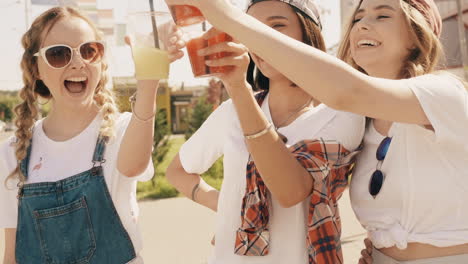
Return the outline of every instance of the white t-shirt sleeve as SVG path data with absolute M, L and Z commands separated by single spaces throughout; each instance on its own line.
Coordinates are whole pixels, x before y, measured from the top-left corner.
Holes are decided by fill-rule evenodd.
M 238 120 L 231 100 L 230 100 L 220 105 L 207 119 L 197 131 L 190 137 L 188 141 L 183 144 L 179 152 L 180 160 L 184 170 L 188 173 L 202 174 L 210 168 L 217 159 L 223 155 L 223 148 L 226 138 L 234 120 Z
M 9 181 L 7 185 L 5 185 L 5 181 L 8 176 L 16 167 L 16 161 L 14 153 L 14 148 L 10 143 L 14 141 L 13 137 L 0 144 L 0 208 L 1 212 L 0 215 L 0 228 L 16 228 L 17 224 L 17 213 L 18 201 L 16 197 L 17 195 L 17 188 L 15 180 Z
M 434 129 L 435 133 L 436 141 L 440 143 L 459 143 L 466 141 L 466 133 L 468 130 L 468 93 L 462 82 L 453 76 L 446 74 L 436 75 L 432 74 L 428 74 L 414 78 L 409 79 L 411 89 L 418 99 L 422 108 Z
M 124 112 L 126 113 L 121 113 L 119 117 L 117 118 L 116 127 L 116 140 L 117 140 L 116 144 L 119 146 L 117 151 L 117 155 L 118 157 L 118 152 L 127 128 L 131 120 L 132 114 L 128 112 Z M 147 181 L 151 179 L 153 177 L 154 173 L 154 168 L 153 164 L 152 157 L 150 157 L 146 168 L 140 175 L 133 177 L 132 178 L 139 181 Z M 128 177 L 118 171 L 117 166 L 116 167 L 114 173 L 115 173 L 122 177 Z
M 330 139 L 334 139 L 338 141 L 348 150 L 352 152 L 356 150 L 360 146 L 364 136 L 366 125 L 366 117 L 358 115 L 353 113 L 338 111 L 338 113 L 335 117 L 323 130 L 325 135 L 329 135 Z

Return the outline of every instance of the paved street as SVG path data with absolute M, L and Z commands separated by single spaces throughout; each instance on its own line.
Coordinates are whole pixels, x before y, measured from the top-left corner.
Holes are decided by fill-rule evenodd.
M 157 201 L 148 201 L 140 202 L 141 213 L 140 220 L 145 246 L 142 255 L 147 263 L 190 264 L 202 264 L 206 262 L 212 248 L 210 242 L 213 235 L 214 221 L 214 215 L 211 211 L 196 204 L 185 198 L 174 198 Z M 363 241 L 365 235 L 365 231 L 356 219 L 350 206 L 348 190 L 346 191 L 340 201 L 340 206 L 343 228 L 343 232 L 342 236 L 345 264 L 356 264 L 360 256 L 360 251 L 364 248 Z M 180 254 L 183 248 L 184 253 Z M 176 233 L 180 235 L 173 235 Z
M 141 213 L 140 218 L 140 223 L 145 247 L 142 253 L 146 263 L 153 264 L 202 264 L 206 262 L 212 248 L 210 241 L 213 235 L 214 219 L 214 213 L 192 202 L 185 198 L 174 198 L 161 200 L 140 202 Z M 353 264 L 357 263 L 360 255 L 360 251 L 363 247 L 364 231 L 356 220 L 352 211 L 349 205 L 348 193 L 346 192 L 340 203 L 343 222 L 343 237 L 342 235 L 345 264 Z M 4 244 L 3 237 L 3 230 L 0 230 L 0 261 L 3 257 Z

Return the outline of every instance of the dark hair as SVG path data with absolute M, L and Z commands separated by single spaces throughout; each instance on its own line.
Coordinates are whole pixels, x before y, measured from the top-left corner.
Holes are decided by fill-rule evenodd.
M 48 88 L 44 83 L 42 80 L 36 80 L 35 85 L 34 91 L 42 97 L 47 98 L 51 98 L 52 96 L 49 89 Z
M 302 34 L 302 42 L 309 45 L 321 50 L 325 52 L 326 50 L 325 42 L 321 33 L 320 29 L 309 16 L 299 9 L 295 7 L 290 5 L 290 6 L 296 14 L 299 20 L 301 26 Z M 254 76 L 255 64 L 251 59 L 247 72 L 247 81 L 252 87 L 254 91 L 265 90 L 269 90 L 269 79 L 265 76 L 259 71 L 257 71 L 256 76 Z

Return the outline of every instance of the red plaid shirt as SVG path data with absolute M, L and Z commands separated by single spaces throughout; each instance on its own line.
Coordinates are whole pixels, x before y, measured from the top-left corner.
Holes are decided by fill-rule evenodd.
M 343 263 L 340 240 L 341 230 L 341 222 L 337 205 L 337 201 L 341 196 L 347 184 L 349 174 L 351 173 L 355 156 L 359 151 L 350 152 L 336 141 L 320 140 L 303 140 L 288 148 L 303 167 L 307 169 L 314 181 L 313 189 L 310 199 L 307 226 L 307 235 L 306 239 L 309 255 L 309 264 L 332 264 Z M 270 194 L 259 173 L 253 161 L 249 161 L 247 165 L 246 181 L 246 192 L 243 200 L 241 212 L 241 226 L 238 230 L 235 243 L 235 253 L 240 255 L 253 256 L 261 256 L 269 254 L 270 236 L 268 224 L 270 215 L 271 201 Z M 257 95 L 257 101 L 261 104 L 266 95 L 266 91 Z

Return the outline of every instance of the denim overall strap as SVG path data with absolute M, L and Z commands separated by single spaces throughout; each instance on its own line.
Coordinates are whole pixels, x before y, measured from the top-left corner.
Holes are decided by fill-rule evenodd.
M 99 136 L 97 141 L 93 158 L 94 167 L 88 170 L 55 182 L 45 182 L 26 184 L 22 186 L 22 192 L 19 197 L 18 220 L 16 235 L 15 256 L 17 264 L 123 264 L 129 263 L 136 258 L 136 252 L 130 236 L 120 218 L 111 196 L 105 180 L 102 165 L 105 161 L 103 157 L 105 150 L 107 138 Z
M 27 149 L 25 158 L 19 162 L 19 168 L 22 174 L 24 175 L 24 176 L 26 180 L 28 176 L 29 162 L 31 153 L 32 143 L 32 138 L 29 143 L 29 145 Z
M 93 161 L 92 159 L 93 167 L 96 167 L 96 164 L 99 163 L 97 166 L 99 166 L 106 162 L 105 158 L 104 160 L 104 156 L 107 140 L 108 142 L 108 137 L 107 137 L 100 135 L 99 134 L 98 138 L 93 156 Z

